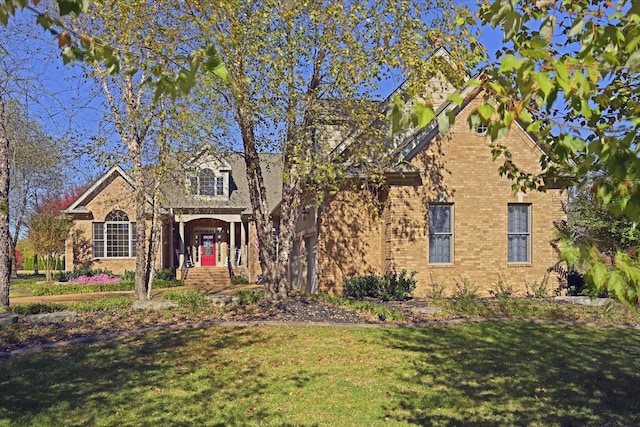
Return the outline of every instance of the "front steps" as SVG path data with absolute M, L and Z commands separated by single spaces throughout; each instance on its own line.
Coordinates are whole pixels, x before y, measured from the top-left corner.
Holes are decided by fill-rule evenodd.
M 227 267 L 194 267 L 188 269 L 184 283 L 185 286 L 205 287 L 210 287 L 227 286 L 231 284 L 229 275 L 229 271 Z

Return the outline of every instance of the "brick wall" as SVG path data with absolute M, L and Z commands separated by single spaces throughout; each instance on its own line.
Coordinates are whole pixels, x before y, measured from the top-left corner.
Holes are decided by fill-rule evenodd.
M 346 274 L 398 270 L 416 271 L 418 283 L 415 295 L 424 297 L 433 281 L 446 287 L 446 293 L 450 295 L 456 290 L 456 284 L 466 280 L 486 295 L 501 277 L 517 289 L 520 296 L 525 294 L 525 282 L 541 281 L 549 267 L 557 261 L 556 254 L 550 244 L 555 232 L 553 222 L 563 218 L 562 203 L 567 197 L 558 190 L 549 190 L 545 193 L 531 192 L 516 194 L 511 189 L 512 182 L 499 176 L 497 170 L 501 161 L 492 161 L 489 137 L 469 132 L 466 115 L 475 107 L 471 103 L 460 113 L 449 135 L 432 143 L 412 160 L 413 165 L 422 169 L 422 184 L 415 186 L 392 186 L 384 199 L 385 208 L 379 216 L 372 215 L 370 210 L 354 202 L 358 198 L 347 191 L 335 197 L 324 214 L 319 253 L 319 283 L 321 291 L 341 292 L 342 279 Z M 428 205 L 434 202 L 453 203 L 454 250 L 452 263 L 445 265 L 428 264 L 429 242 Z M 521 264 L 507 263 L 507 224 L 509 203 L 530 203 L 531 241 L 530 263 Z M 509 135 L 498 142 L 511 148 L 515 163 L 522 168 L 532 171 L 540 170 L 538 163 L 541 153 L 521 128 L 514 126 Z M 551 291 L 558 285 L 553 276 L 548 283 Z
M 92 222 L 103 222 L 108 214 L 115 209 L 124 211 L 132 222 L 136 221 L 132 187 L 119 175 L 114 175 L 113 179 L 106 182 L 94 192 L 93 198 L 89 196 L 86 208 L 91 212 L 75 219 L 73 230 L 81 230 L 83 238 L 91 242 L 92 236 Z M 121 274 L 126 270 L 135 271 L 136 258 L 102 258 L 93 260 L 92 268 L 109 270 L 116 274 Z M 73 244 L 68 240 L 66 247 L 66 271 L 72 271 L 74 267 L 73 261 Z M 151 223 L 147 221 L 148 231 Z M 160 258 L 157 265 L 160 266 Z

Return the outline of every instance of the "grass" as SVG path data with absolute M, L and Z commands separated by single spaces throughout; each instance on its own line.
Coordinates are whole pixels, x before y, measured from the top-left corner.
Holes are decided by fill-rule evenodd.
M 89 425 L 318 426 L 392 426 L 397 425 L 478 426 L 526 425 L 531 426 L 593 425 L 640 425 L 640 333 L 631 329 L 556 325 L 537 325 L 521 322 L 487 322 L 424 328 L 250 327 L 191 329 L 126 337 L 106 342 L 73 346 L 0 361 L 0 426 L 63 425 Z
M 518 318 L 533 319 L 542 319 L 564 321 L 595 322 L 599 323 L 635 325 L 640 324 L 640 312 L 618 305 L 595 307 L 574 304 L 560 303 L 548 300 L 529 298 L 494 298 L 490 299 L 468 298 L 440 298 L 430 300 L 430 304 L 440 309 L 444 318 L 462 316 Z

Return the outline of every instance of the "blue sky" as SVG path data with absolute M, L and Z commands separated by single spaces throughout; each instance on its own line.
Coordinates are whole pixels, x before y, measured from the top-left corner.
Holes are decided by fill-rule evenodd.
M 83 67 L 75 65 L 63 65 L 55 37 L 34 24 L 34 15 L 28 12 L 12 22 L 9 28 L 0 27 L 3 36 L 1 45 L 18 61 L 27 60 L 21 67 L 20 73 L 27 81 L 28 93 L 18 96 L 28 107 L 31 117 L 38 120 L 52 136 L 69 140 L 74 144 L 79 141 L 86 141 L 93 136 L 100 135 L 100 123 L 104 113 L 102 102 L 102 96 L 94 94 L 96 86 L 83 76 Z M 79 185 L 85 183 L 103 170 L 92 158 L 78 154 L 67 167 L 71 180 Z M 490 51 L 495 51 L 501 44 L 501 33 L 486 28 L 481 39 L 485 47 Z M 380 97 L 386 97 L 401 82 L 391 82 L 381 90 Z M 116 136 L 104 134 L 100 136 L 111 138 Z

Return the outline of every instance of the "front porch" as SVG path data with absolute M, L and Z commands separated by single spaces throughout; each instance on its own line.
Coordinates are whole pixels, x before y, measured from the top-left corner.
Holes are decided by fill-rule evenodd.
M 220 281 L 226 278 L 224 283 L 228 283 L 230 278 L 229 270 L 233 271 L 235 275 L 244 277 L 251 281 L 256 279 L 259 268 L 257 253 L 254 247 L 248 243 L 255 234 L 252 222 L 238 214 L 186 214 L 182 213 L 174 215 L 168 233 L 168 245 L 171 256 L 169 268 L 175 269 L 177 278 L 183 280 L 187 269 L 191 270 L 187 276 L 191 276 L 191 282 L 197 278 L 206 282 Z

